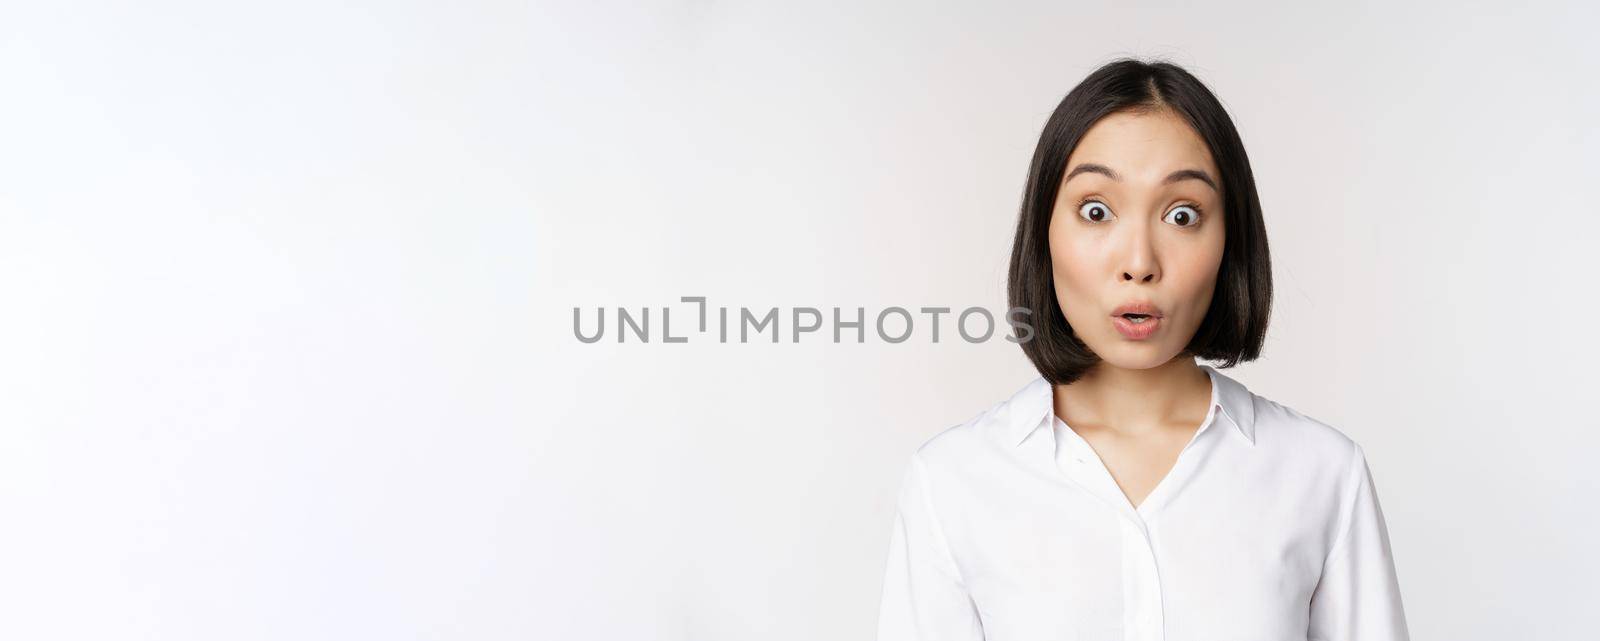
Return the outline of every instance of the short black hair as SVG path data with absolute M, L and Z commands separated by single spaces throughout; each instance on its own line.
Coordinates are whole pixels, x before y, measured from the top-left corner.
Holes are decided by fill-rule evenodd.
M 1207 145 L 1219 171 L 1225 222 L 1225 247 L 1210 308 L 1184 352 L 1226 368 L 1259 357 L 1270 315 L 1272 284 L 1268 243 L 1260 204 L 1247 154 L 1233 122 L 1215 95 L 1194 75 L 1170 62 L 1120 58 L 1097 68 L 1064 97 L 1045 124 L 1031 162 L 1017 226 L 1008 274 L 1009 307 L 1029 309 L 1032 337 L 1019 343 L 1042 376 L 1058 386 L 1076 381 L 1100 360 L 1074 333 L 1059 306 L 1054 287 L 1048 230 L 1067 160 L 1088 130 L 1101 119 L 1116 112 L 1171 111 L 1184 119 Z

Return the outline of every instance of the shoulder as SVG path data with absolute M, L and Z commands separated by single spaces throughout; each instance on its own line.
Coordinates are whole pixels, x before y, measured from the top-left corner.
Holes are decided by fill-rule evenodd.
M 1007 402 L 999 402 L 957 423 L 946 425 L 937 429 L 923 439 L 915 448 L 914 457 L 925 464 L 948 464 L 971 456 L 975 450 L 991 447 L 1001 436 L 1005 422 Z
M 988 406 L 964 419 L 926 432 L 910 454 L 902 485 L 920 493 L 930 509 L 948 515 L 960 514 L 970 507 L 993 500 L 997 492 L 1003 494 L 1017 487 L 1016 473 L 1023 468 L 1017 464 L 1018 448 L 1007 445 L 1019 423 L 1012 420 L 1012 403 L 1003 401 Z
M 1036 377 L 1024 384 L 1008 398 L 992 404 L 956 423 L 943 426 L 925 437 L 915 449 L 914 459 L 931 469 L 974 471 L 972 467 L 1008 463 L 1015 454 L 1016 445 L 1050 413 L 1051 385 L 1041 377 Z
M 1255 411 L 1255 428 L 1258 446 L 1265 448 L 1271 459 L 1311 473 L 1322 472 L 1335 479 L 1347 476 L 1355 465 L 1364 463 L 1364 454 L 1359 443 L 1345 432 L 1329 423 L 1307 414 L 1287 404 L 1252 392 Z

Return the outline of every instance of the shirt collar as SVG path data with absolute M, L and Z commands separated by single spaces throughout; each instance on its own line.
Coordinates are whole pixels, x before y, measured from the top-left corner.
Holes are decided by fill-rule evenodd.
M 1019 445 L 1038 428 L 1049 423 L 1045 420 L 1053 415 L 1053 401 L 1052 386 L 1044 377 L 1038 376 L 1007 400 L 1008 414 L 1007 421 L 1004 425 L 1007 442 L 1012 445 Z M 1242 437 L 1251 445 L 1255 444 L 1253 395 L 1243 384 L 1206 364 L 1199 364 L 1212 381 L 1211 408 L 1220 407 L 1227 420 L 1235 426 Z

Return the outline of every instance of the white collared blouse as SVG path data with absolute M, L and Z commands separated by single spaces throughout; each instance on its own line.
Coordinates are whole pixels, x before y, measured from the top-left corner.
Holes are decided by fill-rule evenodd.
M 879 611 L 877 641 L 1405 641 L 1409 637 L 1385 521 L 1362 447 L 1339 430 L 1249 391 L 1243 384 L 1202 363 L 1212 382 L 1211 410 L 1170 471 L 1136 508 L 1127 498 L 1090 445 L 1053 413 L 1052 386 L 1042 377 L 972 419 L 933 435 L 912 454 L 900 487 Z

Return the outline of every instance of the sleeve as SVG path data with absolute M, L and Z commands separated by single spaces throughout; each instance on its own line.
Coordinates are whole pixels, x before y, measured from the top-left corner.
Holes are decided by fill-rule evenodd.
M 913 454 L 902 481 L 891 536 L 879 612 L 877 641 L 981 641 L 984 637 L 979 616 L 932 509 L 924 464 L 919 455 Z
M 1355 443 L 1348 483 L 1355 486 L 1347 495 L 1340 536 L 1330 550 L 1318 584 L 1311 596 L 1308 641 L 1410 641 L 1386 524 L 1370 470 L 1361 447 Z

